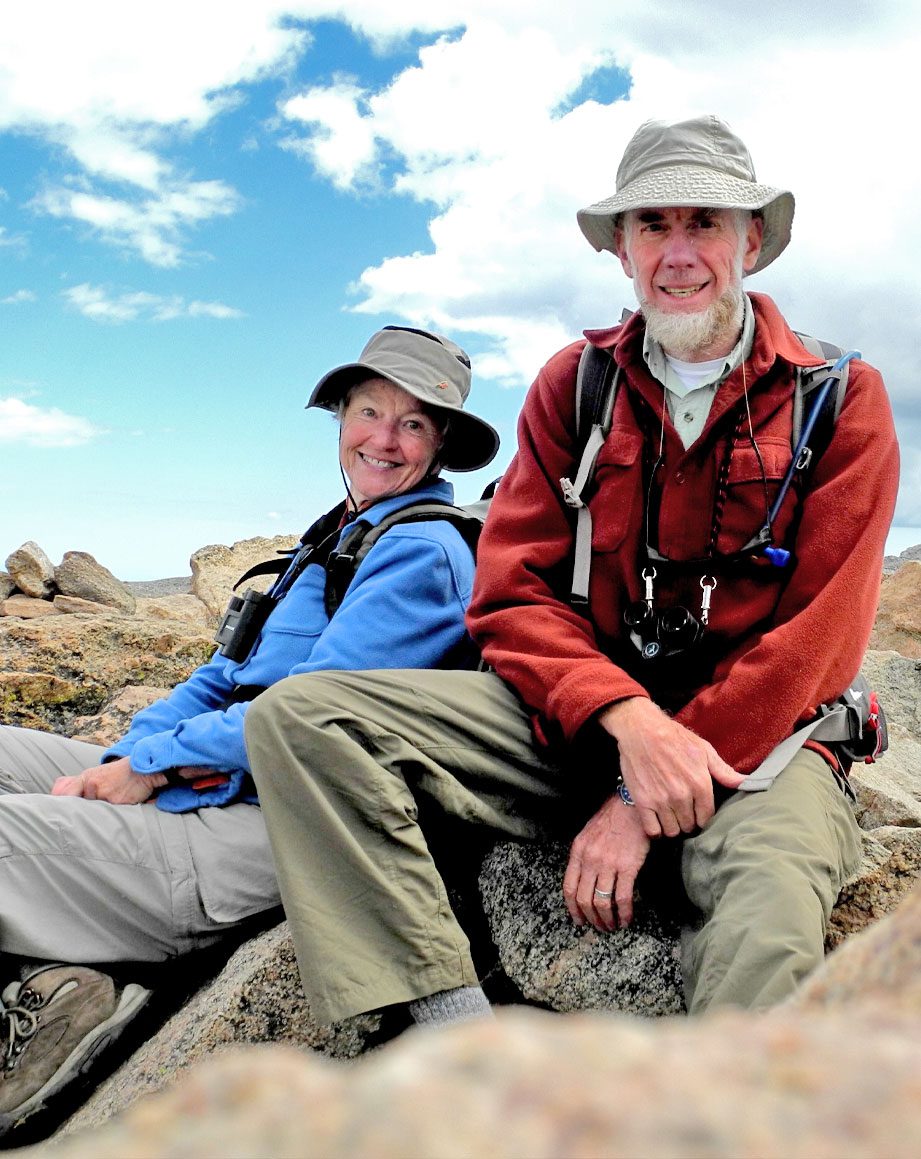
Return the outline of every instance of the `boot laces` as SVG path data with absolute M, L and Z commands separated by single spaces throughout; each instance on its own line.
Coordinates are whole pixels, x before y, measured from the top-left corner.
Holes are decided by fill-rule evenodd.
M 19 1058 L 34 1036 L 39 1026 L 39 1020 L 35 1012 L 43 1007 L 47 1001 L 42 995 L 25 987 L 10 1006 L 0 997 L 0 1041 L 3 1051 L 3 1067 L 9 1071 L 17 1065 Z

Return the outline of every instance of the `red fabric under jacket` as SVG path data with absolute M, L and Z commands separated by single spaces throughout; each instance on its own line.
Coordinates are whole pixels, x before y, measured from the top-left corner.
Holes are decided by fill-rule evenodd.
M 595 345 L 612 351 L 622 371 L 610 435 L 598 456 L 591 508 L 593 552 L 589 619 L 569 606 L 573 513 L 564 505 L 558 479 L 576 474 L 574 383 L 582 342 L 576 342 L 551 358 L 528 393 L 519 424 L 519 447 L 490 509 L 478 552 L 478 568 L 467 624 L 489 662 L 518 692 L 548 732 L 570 739 L 603 707 L 627 697 L 648 695 L 644 668 L 621 623 L 624 607 L 643 596 L 644 528 L 643 456 L 658 449 L 664 388 L 650 375 L 642 356 L 643 320 L 636 315 L 620 328 L 585 333 Z M 669 707 L 680 722 L 711 742 L 729 764 L 748 773 L 818 705 L 840 696 L 859 668 L 875 616 L 885 541 L 898 487 L 898 451 L 888 398 L 878 371 L 854 359 L 833 440 L 806 481 L 805 495 L 792 488 L 774 526 L 775 541 L 795 551 L 787 569 L 766 568 L 764 574 L 719 577 L 712 599 L 706 661 L 695 682 L 677 690 Z M 719 387 L 703 433 L 686 452 L 668 416 L 665 420 L 665 456 L 653 486 L 660 499 L 656 546 L 672 560 L 706 556 L 713 531 L 720 467 L 729 464 L 716 547 L 719 552 L 738 551 L 765 521 L 765 499 L 761 471 L 744 422 L 743 370 L 740 366 Z M 751 294 L 757 325 L 752 352 L 744 367 L 754 433 L 765 467 L 771 501 L 791 458 L 793 367 L 816 365 L 769 298 Z M 658 605 L 681 604 L 699 614 L 700 574 L 656 583 Z

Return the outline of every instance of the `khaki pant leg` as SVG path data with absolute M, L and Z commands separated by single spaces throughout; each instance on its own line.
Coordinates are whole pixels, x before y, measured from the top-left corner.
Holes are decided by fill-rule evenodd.
M 701 833 L 685 842 L 682 869 L 686 891 L 703 915 L 702 928 L 686 941 L 683 962 L 688 1009 L 693 1014 L 715 1006 L 731 1005 L 752 1009 L 770 1007 L 785 998 L 823 959 L 826 922 L 843 883 L 860 862 L 860 837 L 851 805 L 823 759 L 817 753 L 802 749 L 767 791 L 758 793 L 734 792 Z
M 65 775 L 74 775 L 98 764 L 105 751 L 103 747 L 40 731 L 12 726 L 0 726 L 0 793 L 49 793 L 56 779 Z
M 419 800 L 449 815 L 517 837 L 533 837 L 559 804 L 558 771 L 535 753 L 528 719 L 518 700 L 494 674 L 469 672 L 391 671 L 384 672 L 316 673 L 284 679 L 253 702 L 246 716 L 246 744 L 272 845 L 284 906 L 290 923 L 305 991 L 319 1020 L 329 1021 L 477 981 L 465 936 L 450 909 L 445 889 L 417 821 Z
M 280 904 L 265 827 L 258 807 L 242 803 L 179 815 L 162 812 L 152 803 L 132 806 L 49 795 L 55 779 L 97 764 L 104 749 L 35 730 L 0 726 L 0 950 L 30 958 L 82 963 L 133 961 L 158 962 L 214 943 L 252 914 Z

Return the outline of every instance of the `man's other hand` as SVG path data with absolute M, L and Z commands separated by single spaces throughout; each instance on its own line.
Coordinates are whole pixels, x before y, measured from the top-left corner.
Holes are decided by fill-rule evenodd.
M 598 718 L 600 724 L 618 743 L 621 773 L 634 801 L 645 832 L 649 837 L 676 836 L 681 832 L 690 833 L 706 824 L 714 812 L 713 779 L 730 789 L 736 789 L 746 779 L 726 763 L 709 743 L 672 719 L 650 700 L 638 697 L 621 701 L 604 710 Z
M 101 765 L 89 768 L 76 775 L 59 777 L 51 788 L 52 795 L 63 796 L 76 796 L 91 800 L 106 801 L 113 804 L 139 804 L 149 799 L 157 788 L 162 787 L 166 782 L 166 775 L 157 773 L 145 775 L 136 774 L 131 768 L 129 758 L 124 757 Z
M 633 899 L 636 877 L 648 854 L 650 843 L 636 809 L 628 806 L 615 793 L 588 822 L 573 842 L 563 884 L 563 894 L 567 909 L 573 921 L 581 926 L 587 923 L 602 931 L 611 931 L 629 924 L 633 916 Z

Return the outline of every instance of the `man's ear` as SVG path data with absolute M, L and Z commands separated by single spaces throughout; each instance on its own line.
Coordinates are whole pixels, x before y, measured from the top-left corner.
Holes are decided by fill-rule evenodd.
M 746 232 L 746 245 L 742 265 L 745 272 L 750 272 L 756 263 L 761 251 L 763 240 L 764 224 L 763 217 L 759 215 L 753 215 Z
M 624 227 L 619 221 L 615 226 L 614 235 L 614 251 L 621 263 L 624 272 L 627 277 L 631 279 L 635 276 L 627 251 Z

